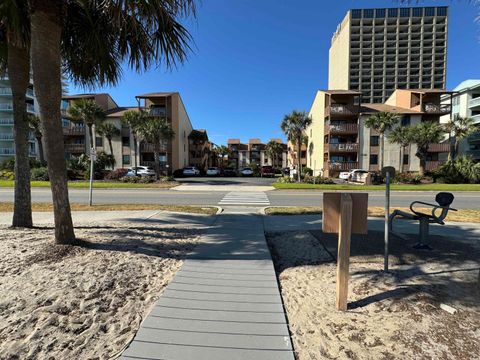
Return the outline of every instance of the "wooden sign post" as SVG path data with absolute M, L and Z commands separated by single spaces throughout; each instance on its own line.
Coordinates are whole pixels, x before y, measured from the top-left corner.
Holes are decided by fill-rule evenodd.
M 323 215 L 322 228 L 324 233 L 338 233 L 337 277 L 336 284 L 336 306 L 337 310 L 346 311 L 348 302 L 348 292 L 349 264 L 351 233 L 362 234 L 366 234 L 368 230 L 367 216 L 368 214 L 368 194 L 364 193 L 324 193 L 323 199 L 324 203 L 323 208 Z

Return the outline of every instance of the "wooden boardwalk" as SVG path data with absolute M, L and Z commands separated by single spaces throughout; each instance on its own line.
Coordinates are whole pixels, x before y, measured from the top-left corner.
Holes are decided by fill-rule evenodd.
M 134 340 L 123 354 L 121 359 L 204 360 L 295 360 L 273 265 L 264 235 L 262 218 L 255 214 L 222 214 L 202 238 L 202 242 L 189 257 L 142 324 Z

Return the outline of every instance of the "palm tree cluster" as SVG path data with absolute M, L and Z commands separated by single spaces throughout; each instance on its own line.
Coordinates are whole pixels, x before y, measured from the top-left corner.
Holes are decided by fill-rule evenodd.
M 267 155 L 272 159 L 273 165 L 274 167 L 279 165 L 278 164 L 278 160 L 280 156 L 281 157 L 283 153 L 283 146 L 279 142 L 272 140 L 270 140 L 266 145 L 265 150 Z
M 312 123 L 312 119 L 306 112 L 298 111 L 292 111 L 292 113 L 286 115 L 281 123 L 280 127 L 290 141 L 296 146 L 297 170 L 297 177 L 299 182 L 301 179 L 301 150 L 302 140 L 305 136 L 304 133 L 307 127 Z
M 195 0 L 108 1 L 70 0 L 47 1 L 43 0 L 5 0 L 0 3 L 0 65 L 7 69 L 12 91 L 14 113 L 15 159 L 15 198 L 13 226 L 32 227 L 30 185 L 28 157 L 28 137 L 29 127 L 26 114 L 25 96 L 32 70 L 43 133 L 43 143 L 51 185 L 55 223 L 55 239 L 57 243 L 69 244 L 75 242 L 68 192 L 60 108 L 62 92 L 62 73 L 79 85 L 90 86 L 115 85 L 122 76 L 122 63 L 137 71 L 147 70 L 151 65 L 165 65 L 168 69 L 185 61 L 190 50 L 191 35 L 180 22 L 184 18 L 195 14 Z

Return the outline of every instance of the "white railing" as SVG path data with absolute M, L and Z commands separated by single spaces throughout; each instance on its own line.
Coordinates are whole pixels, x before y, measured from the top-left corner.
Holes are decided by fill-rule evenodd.
M 475 115 L 471 117 L 474 121 L 474 123 L 478 124 L 479 122 L 480 124 L 480 114 L 476 115 Z
M 10 103 L 0 103 L 0 110 L 13 110 L 13 105 Z
M 13 119 L 7 118 L 0 118 L 0 126 L 3 125 L 13 125 L 14 123 Z
M 475 98 L 471 99 L 470 99 L 468 104 L 469 108 L 480 106 L 480 97 Z
M 13 134 L 9 133 L 1 133 L 0 136 L 0 140 L 13 140 Z
M 15 151 L 14 148 L 0 148 L 0 155 L 15 155 Z

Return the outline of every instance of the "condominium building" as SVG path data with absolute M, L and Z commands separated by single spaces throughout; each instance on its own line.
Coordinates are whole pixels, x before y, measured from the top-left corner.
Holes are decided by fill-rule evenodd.
M 14 138 L 13 127 L 14 122 L 13 113 L 13 100 L 9 77 L 5 75 L 0 77 L 0 163 L 15 156 Z M 28 113 L 36 114 L 36 101 L 34 92 L 32 78 L 30 81 L 26 94 L 26 109 Z M 34 138 L 30 135 L 29 140 L 29 156 L 34 157 L 38 155 L 37 146 Z
M 444 89 L 446 81 L 446 67 L 448 12 L 448 7 L 404 7 L 400 8 L 358 9 L 350 10 L 338 26 L 332 38 L 329 53 L 328 89 L 347 89 L 361 92 L 363 102 L 372 103 L 384 103 L 396 89 Z
M 259 138 L 251 138 L 247 143 L 243 143 L 238 139 L 228 139 L 227 144 L 229 151 L 228 159 L 229 161 L 229 165 L 237 169 L 244 167 L 250 166 L 254 164 L 258 166 L 265 166 L 267 165 L 277 167 L 287 167 L 287 145 L 280 139 L 274 138 L 269 141 L 274 141 L 282 145 L 283 150 L 281 155 L 276 158 L 269 155 L 266 150 L 266 143 L 263 143 Z
M 194 166 L 202 170 L 206 171 L 208 167 L 216 165 L 216 160 L 214 155 L 212 151 L 213 144 L 209 140 L 207 132 L 205 129 L 193 129 L 189 136 L 189 165 Z
M 399 118 L 399 126 L 408 126 L 427 121 L 432 122 L 440 122 L 440 116 L 450 114 L 451 108 L 450 103 L 441 103 L 441 95 L 450 96 L 452 93 L 444 90 L 428 89 L 410 90 L 398 89 L 383 104 L 373 103 L 359 103 L 363 93 L 351 90 L 321 90 L 317 92 L 309 114 L 313 120 L 312 125 L 306 129 L 309 140 L 307 155 L 307 166 L 311 167 L 316 175 L 335 177 L 340 172 L 359 168 L 374 171 L 379 171 L 379 134 L 375 131 L 366 127 L 365 122 L 372 114 L 380 112 L 389 112 L 397 114 Z M 391 143 L 385 138 L 384 155 L 384 166 L 390 166 L 407 171 L 419 171 L 419 158 L 415 156 L 417 150 L 415 145 L 408 146 L 401 160 L 400 145 Z M 433 170 L 446 160 L 449 149 L 449 143 L 430 144 L 426 166 L 426 170 Z
M 298 166 L 297 153 L 297 146 L 295 142 L 290 139 L 289 139 L 287 143 L 287 166 L 293 169 L 293 168 Z M 302 167 L 307 166 L 307 144 L 303 142 L 302 142 L 300 150 L 300 163 Z
M 480 79 L 470 79 L 464 81 L 452 90 L 455 92 L 452 96 L 452 117 L 460 116 L 461 117 L 468 117 L 473 119 L 478 128 L 478 132 L 471 135 L 465 139 L 461 140 L 459 144 L 459 153 L 472 156 L 475 160 L 480 161 Z M 450 120 L 450 116 L 444 116 L 440 119 L 443 124 Z M 449 99 L 445 95 L 442 99 L 442 103 L 448 103 Z

